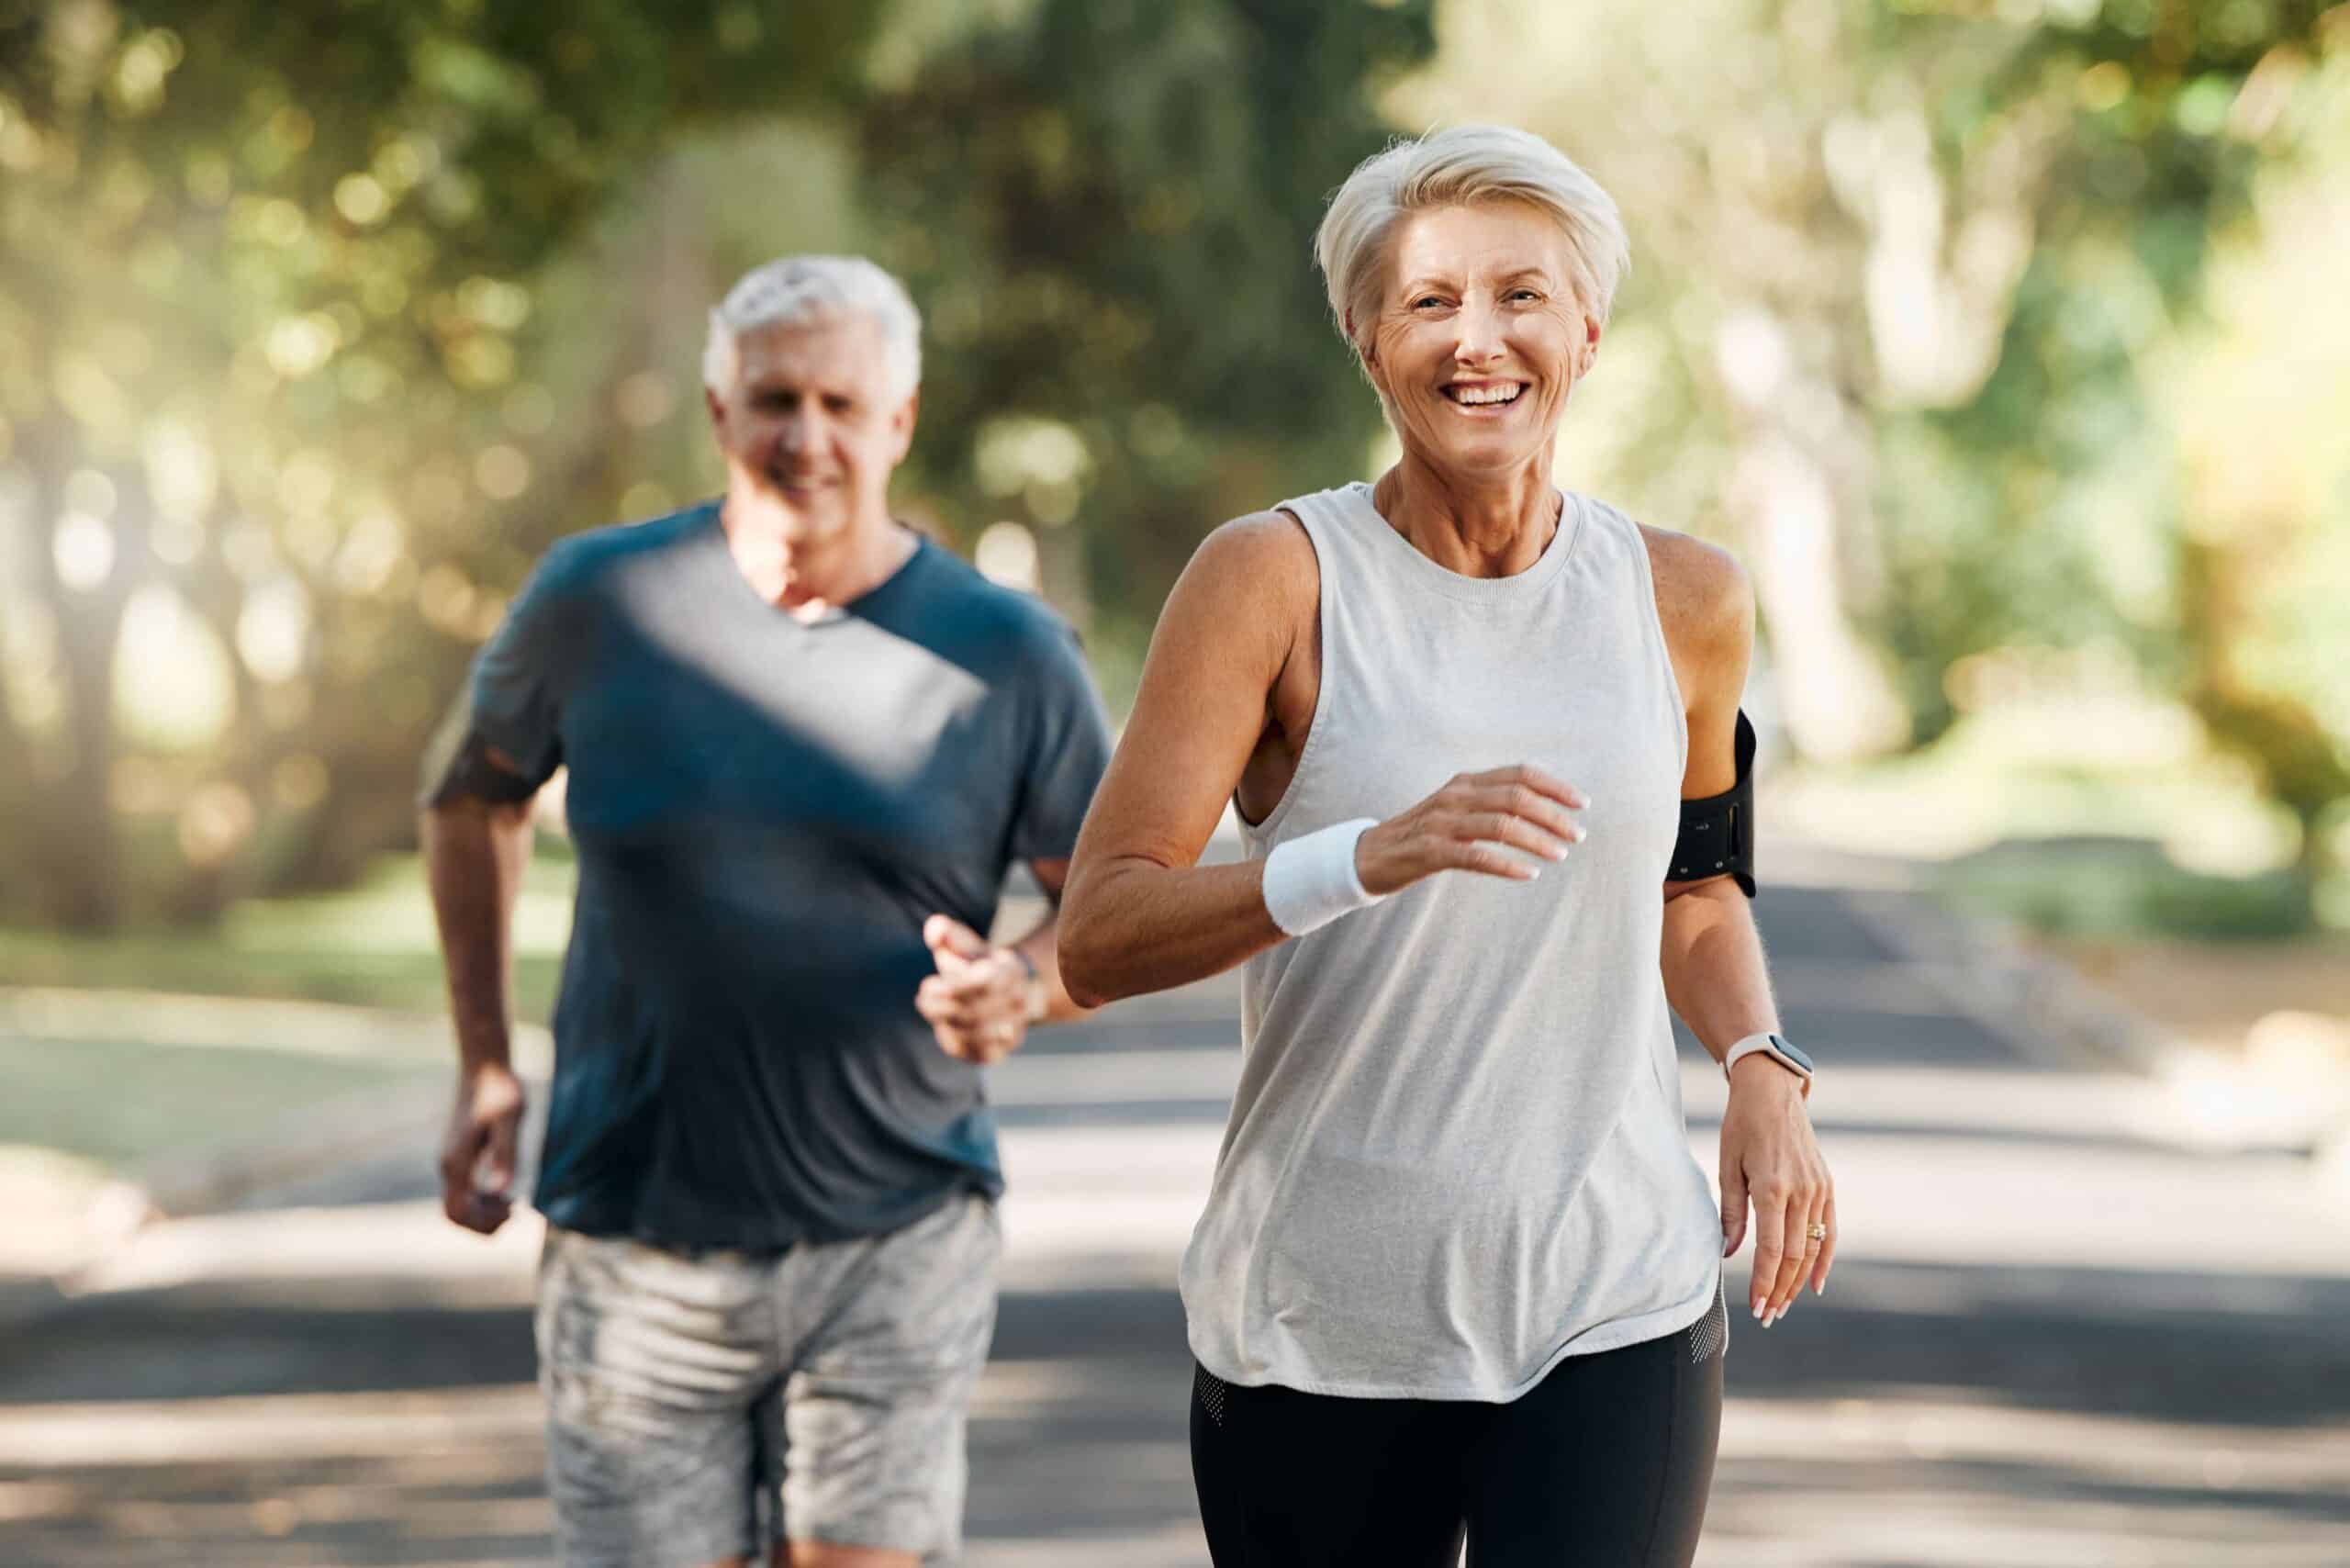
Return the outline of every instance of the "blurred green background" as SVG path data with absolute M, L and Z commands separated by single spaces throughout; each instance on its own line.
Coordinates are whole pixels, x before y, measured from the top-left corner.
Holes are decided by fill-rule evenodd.
M 439 973 L 414 862 L 411 796 L 423 740 L 534 557 L 561 533 L 678 506 L 717 486 L 697 381 L 705 310 L 746 266 L 790 250 L 859 250 L 905 276 L 929 320 L 922 430 L 896 493 L 902 511 L 1079 622 L 1113 709 L 1125 705 L 1158 606 L 1195 543 L 1222 518 L 1377 469 L 1388 452 L 1375 403 L 1326 321 L 1307 242 L 1326 194 L 1389 135 L 1474 118 L 1526 125 L 1584 162 L 1623 205 L 1636 268 L 1562 441 L 1563 480 L 1736 550 L 1758 584 L 1764 643 L 1754 702 L 1773 735 L 1772 809 L 1782 832 L 1919 859 L 1961 905 L 2018 924 L 2096 970 L 2238 975 L 2246 943 L 2280 963 L 2269 1006 L 2341 1012 L 2350 878 L 2350 6 L 2306 0 L 1598 0 L 1568 7 L 1473 0 L 889 0 L 274 4 L 21 0 L 0 15 L 0 987 L 243 993 L 432 1010 Z M 521 938 L 525 1010 L 543 1013 L 562 937 L 565 866 L 554 846 Z

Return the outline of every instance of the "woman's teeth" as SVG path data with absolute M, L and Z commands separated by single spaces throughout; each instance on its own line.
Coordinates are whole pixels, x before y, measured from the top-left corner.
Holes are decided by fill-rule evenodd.
M 1507 403 L 1516 400 L 1522 388 L 1517 383 L 1488 386 L 1454 385 L 1445 387 L 1446 393 L 1458 402 L 1466 405 L 1485 405 Z

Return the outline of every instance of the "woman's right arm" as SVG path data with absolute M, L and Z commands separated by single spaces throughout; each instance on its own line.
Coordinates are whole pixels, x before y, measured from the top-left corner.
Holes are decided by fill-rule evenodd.
M 1273 722 L 1272 695 L 1291 660 L 1315 655 L 1319 591 L 1318 563 L 1301 526 L 1281 512 L 1240 518 L 1210 534 L 1178 581 L 1155 632 L 1134 710 L 1079 837 L 1062 904 L 1059 962 L 1069 996 L 1087 1007 L 1216 975 L 1286 938 L 1265 904 L 1263 860 L 1202 868 L 1195 864 L 1251 756 Z M 1424 801 L 1361 834 L 1354 863 L 1363 890 L 1381 897 L 1439 870 L 1457 869 L 1524 881 L 1583 837 L 1569 812 L 1586 804 L 1580 791 L 1537 768 L 1522 766 L 1457 776 Z
M 1080 833 L 1060 916 L 1060 968 L 1069 993 L 1086 1006 L 1168 988 L 1224 971 L 1284 938 L 1262 900 L 1260 861 L 1199 868 L 1196 863 L 1251 756 L 1271 722 L 1270 695 L 1290 658 L 1311 653 L 1319 577 L 1312 546 L 1294 520 L 1264 512 L 1227 522 L 1204 540 L 1173 589 L 1155 631 L 1132 714 Z

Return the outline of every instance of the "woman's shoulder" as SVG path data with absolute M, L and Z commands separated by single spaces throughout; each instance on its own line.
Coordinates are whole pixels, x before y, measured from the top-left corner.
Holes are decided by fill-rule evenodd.
M 1183 648 L 1214 644 L 1227 655 L 1243 648 L 1256 649 L 1269 676 L 1284 667 L 1319 609 L 1319 574 L 1314 547 L 1298 520 L 1284 511 L 1270 510 L 1235 517 L 1213 530 L 1199 544 L 1174 588 L 1160 619 L 1160 636 Z
M 1675 646 L 1707 647 L 1724 643 L 1741 643 L 1751 637 L 1754 608 L 1753 587 L 1745 570 L 1730 552 L 1698 537 L 1639 522 L 1636 527 L 1647 554 L 1660 620 Z
M 1313 588 L 1318 579 L 1315 548 L 1300 518 L 1278 507 L 1235 517 L 1213 530 L 1200 544 L 1186 573 L 1234 590 L 1248 593 Z

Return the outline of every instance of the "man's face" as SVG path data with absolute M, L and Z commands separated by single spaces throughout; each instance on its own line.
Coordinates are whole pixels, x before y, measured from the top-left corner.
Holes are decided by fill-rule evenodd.
M 705 391 L 716 437 L 733 480 L 744 482 L 778 514 L 787 543 L 803 544 L 838 537 L 860 524 L 886 519 L 889 476 L 909 451 L 917 398 L 895 386 L 878 324 L 858 312 L 814 321 L 770 324 L 745 331 L 738 340 L 737 372 L 732 389 Z

